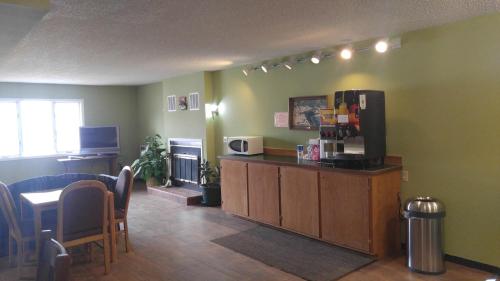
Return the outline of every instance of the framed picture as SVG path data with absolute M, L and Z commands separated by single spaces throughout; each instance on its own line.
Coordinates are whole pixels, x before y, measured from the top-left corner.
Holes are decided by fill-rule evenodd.
M 289 128 L 293 130 L 318 130 L 320 123 L 320 109 L 327 108 L 328 104 L 326 94 L 321 96 L 315 96 L 295 97 L 289 98 Z
M 178 98 L 178 106 L 179 110 L 186 110 L 188 109 L 187 98 L 186 96 L 182 96 Z

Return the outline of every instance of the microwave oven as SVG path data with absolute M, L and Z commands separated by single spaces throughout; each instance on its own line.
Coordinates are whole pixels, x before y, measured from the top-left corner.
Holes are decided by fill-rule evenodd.
M 240 136 L 238 137 L 228 137 L 227 144 L 227 150 L 228 154 L 235 154 L 248 155 L 263 154 L 263 136 Z

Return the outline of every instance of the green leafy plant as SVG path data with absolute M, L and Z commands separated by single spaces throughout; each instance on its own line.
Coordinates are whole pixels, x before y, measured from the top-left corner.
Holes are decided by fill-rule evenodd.
M 201 181 L 203 185 L 210 186 L 218 186 L 220 182 L 220 169 L 218 166 L 212 167 L 212 165 L 206 160 L 201 163 L 200 167 L 200 171 Z
M 141 152 L 140 157 L 133 162 L 131 166 L 134 172 L 134 176 L 141 177 L 147 181 L 152 178 L 156 179 L 158 182 L 163 183 L 166 178 L 166 168 L 168 155 L 165 148 L 164 144 L 160 135 L 156 134 L 157 135 L 145 137 L 144 148 Z

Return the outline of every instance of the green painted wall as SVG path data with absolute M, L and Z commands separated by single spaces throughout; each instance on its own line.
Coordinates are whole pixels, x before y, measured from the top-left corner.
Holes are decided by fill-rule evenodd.
M 402 198 L 420 195 L 431 195 L 443 200 L 447 207 L 447 216 L 445 222 L 445 248 L 447 253 L 500 267 L 500 218 L 498 210 L 500 203 L 499 167 L 500 161 L 500 131 L 498 123 L 500 119 L 500 80 L 498 75 L 500 68 L 500 37 L 496 35 L 500 26 L 500 13 L 448 25 L 404 34 L 402 38 L 402 47 L 382 55 L 372 52 L 355 54 L 350 62 L 332 58 L 317 65 L 309 63 L 297 66 L 292 70 L 283 69 L 269 72 L 252 72 L 248 77 L 244 77 L 240 67 L 213 73 L 214 92 L 224 109 L 216 121 L 216 154 L 222 154 L 222 137 L 238 135 L 264 135 L 266 146 L 292 148 L 297 144 L 306 142 L 308 138 L 317 136 L 317 132 L 309 133 L 273 127 L 273 112 L 286 111 L 288 98 L 292 96 L 331 94 L 336 90 L 359 88 L 380 89 L 386 91 L 387 133 L 388 155 L 402 155 L 404 162 L 404 169 L 409 171 L 409 181 L 402 184 Z
M 216 141 L 215 128 L 217 120 L 217 115 L 212 115 L 209 107 L 205 112 L 206 139 L 206 157 L 211 163 L 215 163 L 217 154 L 215 149 Z M 214 87 L 213 82 L 213 72 L 204 72 L 205 87 L 204 94 L 205 104 L 218 104 L 217 98 L 215 96 L 213 90 Z M 207 110 L 209 111 L 207 114 Z
M 200 105 L 204 105 L 204 93 L 205 87 L 204 80 L 204 76 L 202 72 L 164 80 L 163 89 L 164 135 L 163 135 L 166 139 L 171 138 L 205 138 L 205 110 L 203 106 L 200 106 L 200 110 L 196 111 L 184 110 L 178 110 L 174 112 L 168 112 L 166 107 L 167 105 L 167 96 L 174 95 L 178 97 L 183 96 L 188 97 L 189 93 L 196 92 L 200 93 Z
M 158 133 L 162 136 L 165 142 L 170 138 L 192 138 L 203 139 L 204 148 L 204 157 L 211 161 L 215 161 L 214 132 L 213 126 L 215 121 L 211 116 L 206 117 L 205 104 L 211 102 L 213 97 L 212 86 L 212 73 L 206 72 L 197 73 L 163 80 L 162 82 L 141 86 L 138 89 L 138 118 L 140 141 L 142 141 L 146 136 Z M 200 95 L 200 110 L 193 111 L 187 110 L 179 110 L 172 112 L 167 112 L 167 96 L 171 95 L 182 96 L 186 96 L 197 91 Z
M 138 143 L 136 131 L 137 122 L 135 117 L 137 113 L 136 106 L 136 97 L 137 87 L 115 86 L 83 86 L 15 83 L 0 83 L 0 98 L 40 98 L 80 99 L 84 99 L 84 117 L 85 125 L 93 126 L 104 125 L 118 125 L 120 129 L 120 135 L 121 153 L 118 161 L 123 164 L 130 164 L 132 160 L 138 156 Z M 0 161 L 0 180 L 8 184 L 20 180 L 37 176 L 64 173 L 64 167 L 56 161 L 55 157 L 38 158 Z M 107 165 L 94 164 L 82 167 L 82 172 L 92 172 L 107 173 Z
M 137 94 L 137 115 L 139 142 L 141 144 L 146 136 L 151 136 L 157 134 L 163 135 L 164 131 L 163 102 L 163 85 L 161 81 L 157 83 L 151 84 L 138 87 Z

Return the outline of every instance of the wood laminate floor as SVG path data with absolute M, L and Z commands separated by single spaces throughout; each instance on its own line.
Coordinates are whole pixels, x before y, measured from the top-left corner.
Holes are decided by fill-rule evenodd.
M 133 246 L 133 252 L 127 254 L 119 244 L 119 260 L 112 264 L 111 274 L 103 276 L 102 253 L 96 250 L 95 260 L 91 263 L 76 264 L 72 266 L 72 277 L 74 281 L 153 281 L 158 280 L 199 281 L 213 281 L 234 280 L 243 281 L 264 280 L 289 281 L 302 279 L 279 270 L 210 242 L 212 239 L 239 232 L 255 226 L 255 224 L 226 214 L 218 208 L 188 207 L 147 193 L 141 185 L 137 184 L 131 200 L 129 215 L 130 236 Z M 344 277 L 340 281 L 383 280 L 413 281 L 428 280 L 486 280 L 490 274 L 451 263 L 447 263 L 448 270 L 446 274 L 437 276 L 429 276 L 410 272 L 404 265 L 404 257 L 389 259 L 376 262 Z M 6 258 L 0 262 L 0 281 L 16 281 L 16 269 L 6 268 Z

